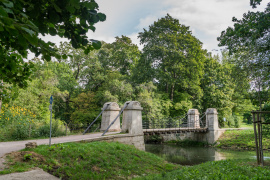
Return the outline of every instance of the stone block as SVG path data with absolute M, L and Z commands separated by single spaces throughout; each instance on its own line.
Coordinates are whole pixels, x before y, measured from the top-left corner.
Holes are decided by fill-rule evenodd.
M 37 147 L 37 143 L 35 142 L 29 142 L 25 144 L 25 147 L 28 148 L 36 148 Z

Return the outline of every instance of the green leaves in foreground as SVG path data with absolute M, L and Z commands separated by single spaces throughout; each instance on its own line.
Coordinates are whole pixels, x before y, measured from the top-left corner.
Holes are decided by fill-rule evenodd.
M 178 170 L 172 172 L 159 174 L 160 175 L 155 175 L 142 178 L 138 179 L 156 179 L 154 180 L 163 179 L 174 179 L 189 180 L 193 179 L 200 180 L 208 180 L 212 179 L 219 180 L 235 180 L 242 179 L 240 180 L 261 179 L 269 179 L 270 173 L 269 167 L 258 167 L 250 165 L 250 162 L 246 160 L 223 160 L 221 161 L 217 161 L 209 162 L 194 166 L 184 167 Z

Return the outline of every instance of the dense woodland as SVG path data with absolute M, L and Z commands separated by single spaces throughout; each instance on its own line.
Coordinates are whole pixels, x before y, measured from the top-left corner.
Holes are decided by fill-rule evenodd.
M 237 27 L 245 25 L 244 18 L 249 18 L 248 14 L 241 20 L 234 19 L 236 26 L 221 33 L 219 38 L 220 46 L 229 46 L 218 55 L 213 55 L 202 48 L 202 42 L 193 35 L 190 29 L 168 14 L 168 15 L 154 22 L 146 29 L 139 33 L 140 42 L 143 46 L 142 51 L 127 36 L 116 37 L 113 43 L 102 42 L 101 48 L 93 49 L 87 54 L 85 49 L 75 48 L 70 44 L 65 42 L 56 47 L 60 56 L 47 61 L 37 58 L 26 61 L 32 65 L 30 78 L 24 82 L 28 85 L 21 88 L 10 82 L 3 82 L 1 91 L 2 95 L 1 103 L 0 130 L 5 131 L 16 125 L 17 131 L 25 126 L 25 134 L 27 138 L 29 127 L 36 130 L 37 136 L 47 133 L 50 116 L 49 108 L 49 98 L 53 94 L 53 114 L 54 124 L 66 125 L 88 126 L 100 112 L 101 108 L 105 102 L 116 102 L 121 106 L 127 101 L 139 101 L 143 108 L 143 121 L 185 115 L 190 108 L 197 108 L 201 114 L 205 112 L 207 108 L 218 108 L 220 126 L 239 127 L 239 121 L 245 121 L 251 123 L 251 110 L 268 109 L 270 105 L 268 92 L 269 66 L 268 49 L 263 51 L 259 46 L 263 42 L 254 43 L 247 48 L 239 48 L 240 44 L 245 44 L 243 35 L 241 41 L 237 43 Z M 249 37 L 250 26 L 245 35 Z M 263 38 L 268 38 L 269 34 L 263 34 Z M 261 14 L 268 14 L 268 9 Z

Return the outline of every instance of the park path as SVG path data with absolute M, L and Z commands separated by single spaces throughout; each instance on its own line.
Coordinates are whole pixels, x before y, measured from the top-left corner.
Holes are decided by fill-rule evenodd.
M 25 144 L 29 142 L 36 142 L 38 146 L 39 145 L 45 144 L 49 144 L 49 139 L 37 139 L 33 140 L 16 141 L 6 142 L 0 142 L 0 157 L 4 156 L 4 154 L 20 150 L 25 148 Z M 60 137 L 52 138 L 51 143 L 54 144 L 69 142 L 76 142 L 88 139 L 92 139 L 94 138 L 101 137 L 102 133 L 90 133 L 92 134 L 80 135 L 73 135 Z M 118 132 L 108 132 L 106 135 L 120 133 Z

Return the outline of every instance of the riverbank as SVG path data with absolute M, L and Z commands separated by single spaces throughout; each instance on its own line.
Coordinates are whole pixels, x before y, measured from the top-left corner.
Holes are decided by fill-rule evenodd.
M 216 143 L 216 147 L 220 148 L 238 150 L 255 150 L 256 146 L 255 142 L 254 131 L 251 129 L 247 129 L 249 130 L 229 130 L 225 131 L 223 135 L 220 137 Z M 263 134 L 262 145 L 263 143 L 263 149 L 266 150 L 270 151 L 270 134 Z

